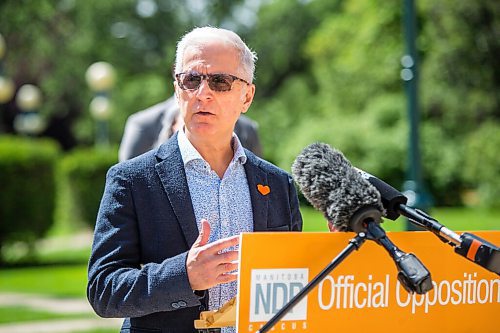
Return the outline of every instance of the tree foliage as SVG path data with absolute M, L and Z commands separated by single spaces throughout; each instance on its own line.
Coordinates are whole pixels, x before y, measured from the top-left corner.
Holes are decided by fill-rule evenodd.
M 127 115 L 163 99 L 172 93 L 170 70 L 178 38 L 189 28 L 208 24 L 228 27 L 240 33 L 259 56 L 256 75 L 257 97 L 248 115 L 258 120 L 266 158 L 289 170 L 292 161 L 303 147 L 315 141 L 326 141 L 341 150 L 357 165 L 400 187 L 407 169 L 408 121 L 403 84 L 400 78 L 400 59 L 404 53 L 403 2 L 394 0 L 283 0 L 241 1 L 110 0 L 106 1 L 46 0 L 34 1 L 21 0 L 0 2 L 0 31 L 5 37 L 8 48 L 4 68 L 17 84 L 36 83 L 42 88 L 45 99 L 42 110 L 53 122 L 45 134 L 55 136 L 63 127 L 74 140 L 74 146 L 92 143 L 93 123 L 87 111 L 92 94 L 84 82 L 84 72 L 92 62 L 109 61 L 117 69 L 118 79 L 113 94 L 115 114 L 111 122 L 112 142 L 118 144 Z M 489 205 L 499 205 L 498 187 L 490 178 L 499 170 L 500 160 L 489 156 L 498 139 L 500 108 L 500 3 L 496 1 L 417 0 L 420 108 L 422 161 L 425 180 L 438 204 L 459 204 L 463 190 L 476 190 Z M 7 131 L 17 110 L 11 102 L 1 114 Z
M 111 0 L 107 1 L 93 0 L 84 1 L 68 0 L 42 0 L 33 2 L 25 1 L 5 1 L 0 4 L 0 32 L 5 37 L 8 48 L 4 66 L 8 75 L 14 79 L 18 87 L 25 83 L 37 84 L 43 90 L 44 102 L 40 111 L 54 123 L 49 126 L 49 134 L 58 135 L 61 141 L 71 140 L 66 136 L 75 137 L 75 144 L 90 144 L 93 139 L 93 123 L 88 111 L 88 105 L 93 95 L 85 83 L 85 71 L 93 62 L 106 61 L 112 64 L 117 72 L 117 83 L 112 95 L 116 111 L 110 122 L 112 142 L 118 142 L 127 116 L 136 111 L 168 97 L 173 92 L 171 72 L 175 51 L 175 43 L 185 31 L 197 24 L 219 25 L 241 1 L 215 1 L 191 2 L 190 6 L 176 0 Z M 7 131 L 12 131 L 12 119 L 18 111 L 11 102 L 3 116 Z M 67 132 L 61 133 L 61 125 L 70 127 Z M 61 118 L 67 121 L 56 122 Z
M 379 176 L 397 187 L 402 185 L 407 168 L 408 132 L 408 121 L 403 84 L 400 78 L 400 60 L 404 52 L 404 41 L 402 15 L 402 3 L 398 1 L 377 1 L 345 0 L 330 11 L 324 12 L 319 24 L 309 32 L 292 58 L 305 58 L 306 70 L 301 72 L 301 86 L 293 82 L 297 74 L 288 75 L 286 81 L 278 87 L 275 97 L 262 105 L 263 112 L 256 113 L 266 129 L 277 128 L 281 133 L 271 133 L 275 140 L 283 144 L 271 148 L 271 156 L 281 166 L 287 169 L 302 147 L 315 141 L 325 141 L 342 150 L 353 163 Z M 421 68 L 420 83 L 421 149 L 424 179 L 437 204 L 445 205 L 462 203 L 462 192 L 470 187 L 477 189 L 482 202 L 497 206 L 500 200 L 493 195 L 498 187 L 489 177 L 499 170 L 500 160 L 491 158 L 481 164 L 478 151 L 488 151 L 489 144 L 480 149 L 473 144 L 482 139 L 494 143 L 499 136 L 492 128 L 498 129 L 500 51 L 498 3 L 485 1 L 459 3 L 451 1 L 418 1 L 417 13 L 419 36 L 417 42 Z M 319 2 L 308 3 L 310 9 Z M 491 175 L 487 177 L 476 176 L 482 174 Z

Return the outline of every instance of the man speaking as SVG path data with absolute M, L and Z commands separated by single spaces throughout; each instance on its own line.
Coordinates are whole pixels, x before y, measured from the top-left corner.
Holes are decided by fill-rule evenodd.
M 233 129 L 240 114 L 247 112 L 252 102 L 255 91 L 253 80 L 256 56 L 235 33 L 222 29 L 205 27 L 194 29 L 182 38 L 177 46 L 175 69 L 175 94 L 180 108 L 184 126 L 165 143 L 155 149 L 136 158 L 115 165 L 108 171 L 104 193 L 98 214 L 89 266 L 87 291 L 89 301 L 99 316 L 126 318 L 120 332 L 195 332 L 193 321 L 199 318 L 200 311 L 218 309 L 228 300 L 236 295 L 236 281 L 238 234 L 242 232 L 261 231 L 301 231 L 302 223 L 296 192 L 290 175 L 243 148 Z M 234 328 L 225 328 L 225 332 L 234 332 Z

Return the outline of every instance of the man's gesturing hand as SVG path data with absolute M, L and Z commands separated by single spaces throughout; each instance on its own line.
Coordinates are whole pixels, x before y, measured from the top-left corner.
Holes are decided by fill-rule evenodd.
M 239 236 L 234 236 L 218 240 L 212 243 L 208 243 L 210 235 L 210 226 L 207 220 L 203 219 L 201 222 L 201 232 L 188 253 L 186 265 L 189 282 L 193 290 L 204 290 L 219 284 L 233 281 L 237 279 L 237 275 L 228 273 L 237 269 L 237 264 L 233 263 L 238 257 L 238 251 L 230 251 L 222 252 L 228 248 L 239 244 Z

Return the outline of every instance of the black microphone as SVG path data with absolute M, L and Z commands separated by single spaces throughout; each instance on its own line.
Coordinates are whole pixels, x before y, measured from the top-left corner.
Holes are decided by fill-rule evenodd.
M 318 210 L 322 212 L 328 221 L 334 225 L 337 230 L 342 231 L 366 232 L 368 237 L 384 247 L 394 260 L 398 269 L 398 278 L 407 291 L 423 294 L 432 289 L 432 284 L 430 273 L 415 255 L 406 253 L 398 248 L 387 236 L 384 230 L 380 227 L 381 217 L 384 211 L 380 195 L 376 188 L 365 179 L 361 175 L 339 151 L 332 149 L 329 145 L 321 143 L 314 143 L 303 150 L 297 157 L 292 166 L 292 174 L 295 181 L 308 201 Z
M 362 177 L 372 184 L 379 192 L 381 196 L 383 206 L 385 210 L 384 216 L 392 220 L 396 219 L 401 215 L 405 216 L 414 224 L 434 233 L 440 239 L 444 242 L 454 247 L 456 253 L 485 268 L 500 275 L 500 249 L 493 244 L 477 236 L 470 233 L 457 234 L 440 223 L 434 218 L 421 210 L 410 207 L 406 205 L 407 199 L 403 194 L 385 182 L 370 174 L 360 169 L 356 169 Z
M 401 204 L 406 205 L 408 198 L 396 189 L 391 186 L 385 182 L 366 172 L 358 168 L 354 168 L 359 172 L 361 176 L 365 179 L 378 190 L 381 196 L 382 203 L 385 210 L 384 216 L 389 219 L 396 220 L 400 216 L 399 207 Z

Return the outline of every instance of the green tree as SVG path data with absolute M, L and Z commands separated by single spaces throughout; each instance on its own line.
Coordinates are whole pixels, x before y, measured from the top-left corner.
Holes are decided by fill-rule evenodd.
M 255 25 L 248 33 L 248 42 L 257 52 L 259 59 L 257 63 L 256 80 L 257 87 L 255 101 L 249 113 L 249 117 L 255 117 L 260 125 L 260 132 L 263 143 L 265 157 L 287 169 L 291 166 L 282 158 L 283 150 L 287 150 L 292 130 L 297 126 L 317 112 L 316 99 L 317 82 L 313 75 L 310 59 L 306 52 L 306 42 L 310 36 L 331 13 L 337 10 L 341 1 L 320 1 L 276 0 L 267 3 L 261 7 L 258 13 L 258 20 Z
M 0 31 L 5 38 L 8 49 L 5 67 L 18 86 L 25 83 L 34 83 L 41 87 L 44 95 L 43 114 L 49 118 L 59 117 L 70 120 L 78 144 L 90 144 L 93 140 L 93 122 L 87 109 L 92 95 L 85 82 L 85 70 L 95 61 L 106 61 L 112 64 L 117 72 L 117 84 L 112 95 L 115 105 L 115 112 L 110 124 L 112 142 L 119 142 L 126 117 L 132 113 L 168 97 L 173 92 L 171 70 L 175 52 L 175 44 L 181 35 L 196 25 L 231 23 L 232 10 L 242 5 L 242 1 L 219 1 L 211 0 L 186 3 L 173 0 L 111 0 L 107 1 L 93 0 L 84 1 L 64 0 L 53 1 L 49 0 L 31 1 L 22 0 L 18 1 L 4 1 L 0 3 Z
M 256 3 L 249 1 L 213 0 L 182 2 L 171 0 L 117 0 L 101 1 L 47 0 L 33 1 L 22 0 L 0 2 L 0 32 L 5 36 L 9 50 L 5 66 L 17 84 L 34 83 L 41 86 L 46 101 L 42 110 L 45 114 L 70 119 L 79 144 L 92 142 L 92 121 L 87 111 L 91 95 L 84 81 L 85 70 L 93 62 L 103 60 L 112 63 L 118 71 L 118 83 L 112 95 L 117 109 L 111 123 L 112 141 L 118 143 L 127 115 L 169 96 L 173 92 L 169 70 L 175 51 L 175 41 L 190 27 L 208 24 L 225 26 L 239 32 L 259 56 L 256 75 L 257 95 L 249 115 L 259 121 L 265 156 L 287 170 L 303 146 L 319 140 L 327 142 L 340 149 L 357 165 L 380 176 L 398 187 L 403 181 L 406 167 L 407 119 L 403 86 L 400 77 L 400 59 L 403 54 L 402 3 L 398 1 L 330 0 L 275 0 Z M 474 164 L 471 149 L 481 139 L 483 130 L 496 137 L 500 113 L 500 38 L 500 3 L 496 1 L 416 1 L 418 14 L 418 36 L 417 45 L 421 67 L 420 84 L 422 159 L 425 180 L 440 204 L 458 204 L 462 190 L 478 189 L 482 193 L 496 193 L 497 186 L 492 182 L 493 189 L 484 190 L 485 178 L 471 177 L 471 173 L 490 174 L 487 163 Z
M 330 1 L 302 2 L 303 9 L 296 16 L 277 16 L 278 10 L 299 5 L 270 5 L 261 13 L 258 26 L 271 28 L 276 21 L 276 28 L 270 30 L 273 42 L 259 53 L 279 60 L 269 62 L 267 68 L 270 73 L 263 80 L 266 89 L 255 113 L 260 121 L 266 137 L 272 137 L 272 146 L 266 145 L 266 156 L 285 168 L 289 168 L 291 163 L 302 147 L 315 141 L 325 141 L 342 150 L 355 164 L 376 174 L 398 187 L 403 183 L 406 167 L 408 121 L 402 82 L 400 78 L 400 59 L 404 52 L 402 25 L 402 3 L 398 1 L 376 1 L 348 0 L 336 3 L 320 14 L 316 25 L 302 24 L 304 17 L 313 17 L 314 9 Z M 471 171 L 463 173 L 464 165 L 475 174 L 490 174 L 498 168 L 495 163 L 477 163 L 478 154 L 472 154 L 469 147 L 465 154 L 464 146 L 473 147 L 481 139 L 487 140 L 481 131 L 485 131 L 496 138 L 499 134 L 489 129 L 499 127 L 500 41 L 497 34 L 500 24 L 500 3 L 485 0 L 463 3 L 448 0 L 418 2 L 418 36 L 417 46 L 421 62 L 420 88 L 422 160 L 425 180 L 439 205 L 461 203 L 461 191 L 477 187 L 492 206 L 496 186 L 492 181 L 486 190 L 484 177 L 470 177 Z M 280 21 L 275 17 L 293 17 L 292 30 L 290 40 L 280 29 Z M 270 38 L 264 34 L 255 34 L 260 39 Z M 298 67 L 291 65 L 295 61 L 303 65 Z M 296 25 L 304 30 L 296 31 Z M 272 49 L 279 44 L 279 50 Z M 489 142 L 497 142 L 490 137 Z

